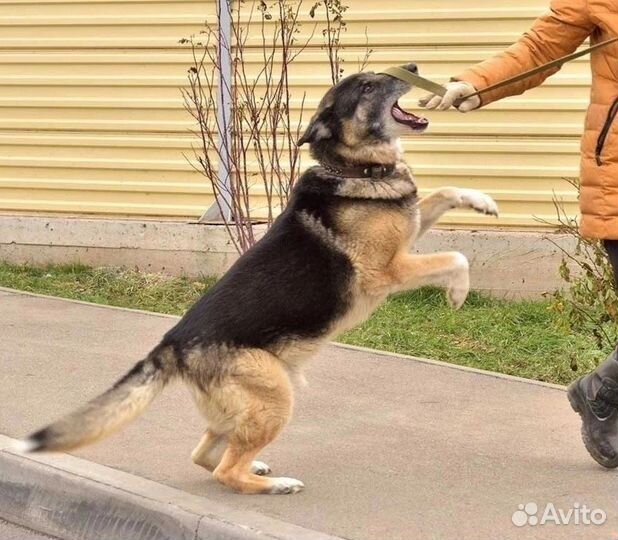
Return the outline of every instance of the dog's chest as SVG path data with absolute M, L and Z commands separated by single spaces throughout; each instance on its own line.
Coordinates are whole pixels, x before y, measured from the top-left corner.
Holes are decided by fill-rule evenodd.
M 343 316 L 334 323 L 331 332 L 332 338 L 341 333 L 354 328 L 369 318 L 374 311 L 381 305 L 386 298 L 386 294 L 369 295 L 362 291 L 358 287 L 354 287 L 349 296 L 349 307 Z
M 348 248 L 348 253 L 361 279 L 366 273 L 369 277 L 376 272 L 380 272 L 387 268 L 395 254 L 401 250 L 408 248 L 415 234 L 417 223 L 415 208 L 414 204 L 386 204 L 382 205 L 370 204 L 357 204 L 348 208 L 343 208 L 338 218 L 339 226 Z

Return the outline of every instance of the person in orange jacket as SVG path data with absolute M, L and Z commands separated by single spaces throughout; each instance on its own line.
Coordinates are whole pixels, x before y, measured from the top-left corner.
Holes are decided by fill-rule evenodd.
M 470 67 L 446 84 L 447 93 L 442 97 L 431 95 L 421 99 L 420 105 L 429 109 L 445 110 L 456 104 L 458 111 L 468 112 L 505 97 L 522 93 L 541 84 L 546 78 L 559 70 L 554 69 L 506 87 L 478 96 L 459 101 L 471 93 L 573 52 L 589 37 L 592 45 L 618 36 L 618 0 L 552 0 L 548 13 L 537 19 L 532 28 L 507 50 L 477 65 Z M 581 148 L 581 232 L 586 237 L 603 240 L 618 284 L 618 120 L 618 42 L 592 53 L 591 64 L 593 78 L 590 103 L 587 114 Z M 607 468 L 618 468 L 618 354 L 615 350 L 595 371 L 576 380 L 568 387 L 568 397 L 573 408 L 582 418 L 582 436 L 587 450 L 598 463 Z

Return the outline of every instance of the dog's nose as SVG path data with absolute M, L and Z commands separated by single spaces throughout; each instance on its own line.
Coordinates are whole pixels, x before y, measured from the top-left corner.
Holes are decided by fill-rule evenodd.
M 414 63 L 410 63 L 406 65 L 405 64 L 405 69 L 415 74 L 418 74 L 418 68 L 416 64 Z

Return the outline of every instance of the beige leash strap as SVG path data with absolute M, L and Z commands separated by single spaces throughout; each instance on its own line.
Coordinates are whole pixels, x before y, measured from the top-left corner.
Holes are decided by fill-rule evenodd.
M 444 96 L 446 92 L 446 88 L 443 86 L 435 82 L 420 76 L 405 69 L 405 68 L 393 66 L 388 68 L 380 73 L 386 74 L 412 84 L 414 86 L 419 87 L 432 93 L 440 96 Z
M 597 44 L 586 49 L 573 53 L 550 62 L 529 70 L 513 77 L 509 78 L 470 94 L 457 101 L 460 102 L 472 97 L 484 94 L 526 79 L 537 74 L 556 67 L 560 67 L 564 64 L 570 61 L 588 54 L 618 41 L 618 37 L 616 37 Z M 405 81 L 440 96 L 444 96 L 446 92 L 446 88 L 442 85 L 413 73 L 401 67 L 389 67 L 381 73 L 384 73 Z

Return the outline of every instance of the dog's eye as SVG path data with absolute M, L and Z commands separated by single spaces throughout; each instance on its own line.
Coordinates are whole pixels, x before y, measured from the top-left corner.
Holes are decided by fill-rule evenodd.
M 374 87 L 372 83 L 366 82 L 368 83 L 364 83 L 362 87 L 362 92 L 366 94 L 367 93 L 371 93 L 374 89 Z

